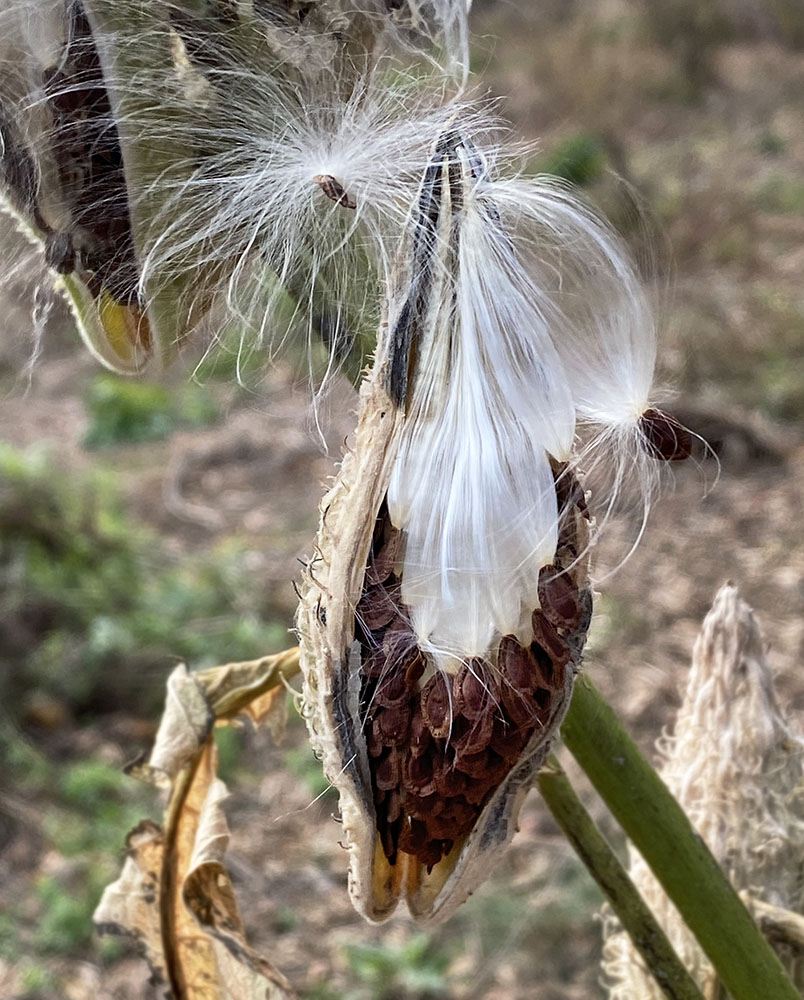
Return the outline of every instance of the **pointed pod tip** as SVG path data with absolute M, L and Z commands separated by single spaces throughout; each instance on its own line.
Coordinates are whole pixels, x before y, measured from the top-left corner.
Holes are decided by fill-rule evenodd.
M 663 461 L 682 461 L 690 456 L 692 449 L 692 435 L 673 417 L 655 408 L 648 408 L 643 412 L 638 421 L 641 434 L 641 445 L 650 457 Z

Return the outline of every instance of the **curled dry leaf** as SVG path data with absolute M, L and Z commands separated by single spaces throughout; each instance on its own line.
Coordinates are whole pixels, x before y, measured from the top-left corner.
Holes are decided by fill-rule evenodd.
M 189 1000 L 245 1000 L 252 997 L 280 1000 L 294 996 L 289 984 L 270 962 L 249 948 L 224 860 L 230 834 L 220 805 L 228 792 L 217 776 L 217 754 L 212 735 L 213 724 L 230 722 L 239 714 L 249 715 L 255 723 L 280 719 L 286 701 L 282 680 L 298 670 L 298 654 L 295 650 L 247 663 L 232 664 L 193 674 L 180 664 L 169 677 L 165 711 L 149 761 L 131 768 L 133 774 L 170 791 L 163 827 L 145 819 L 128 835 L 126 860 L 120 878 L 107 888 L 93 918 L 99 933 L 130 936 L 140 943 L 157 982 L 168 986 L 167 996 Z

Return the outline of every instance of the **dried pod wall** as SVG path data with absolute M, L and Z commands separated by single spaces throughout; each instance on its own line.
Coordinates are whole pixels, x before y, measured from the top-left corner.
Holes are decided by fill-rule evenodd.
M 375 363 L 361 387 L 357 435 L 324 502 L 315 554 L 309 565 L 298 619 L 309 728 L 329 779 L 338 790 L 350 860 L 350 892 L 356 908 L 370 920 L 383 920 L 403 898 L 413 916 L 423 922 L 444 919 L 486 878 L 515 831 L 519 808 L 567 709 L 591 616 L 591 594 L 587 578 L 588 516 L 583 493 L 565 457 L 546 450 L 535 427 L 528 428 L 528 454 L 548 473 L 549 495 L 545 495 L 538 468 L 524 473 L 538 485 L 540 508 L 520 512 L 539 522 L 539 546 L 526 530 L 487 549 L 515 579 L 508 601 L 482 586 L 493 573 L 473 547 L 455 541 L 484 530 L 471 522 L 472 504 L 460 492 L 466 485 L 454 468 L 438 463 L 434 451 L 421 457 L 431 465 L 432 493 L 421 480 L 413 486 L 429 509 L 431 529 L 453 544 L 446 563 L 424 564 L 415 504 L 405 504 L 395 478 L 410 473 L 420 422 L 443 426 L 450 418 L 428 388 L 430 414 L 423 413 L 417 393 L 433 375 L 446 386 L 464 355 L 460 340 L 472 337 L 470 319 L 455 304 L 467 279 L 461 243 L 479 217 L 474 195 L 484 181 L 484 165 L 469 141 L 456 130 L 439 139 L 421 189 L 406 247 L 409 262 L 380 333 Z M 519 455 L 497 454 L 489 495 L 492 508 L 510 506 L 512 486 L 502 478 Z M 520 436 L 514 427 L 502 427 L 490 449 Z M 507 247 L 493 211 L 481 217 Z M 446 371 L 438 371 L 436 357 L 447 343 Z M 518 421 L 506 412 L 485 415 Z M 437 498 L 445 489 L 449 510 Z M 471 470 L 482 481 L 483 468 Z

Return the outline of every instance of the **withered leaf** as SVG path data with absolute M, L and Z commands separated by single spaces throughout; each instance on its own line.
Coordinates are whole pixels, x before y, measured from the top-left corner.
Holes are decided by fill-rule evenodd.
M 243 664 L 232 664 L 193 674 L 182 664 L 170 676 L 165 711 L 149 761 L 135 770 L 138 775 L 170 790 L 163 828 L 146 819 L 127 838 L 128 855 L 119 879 L 106 890 L 93 918 L 99 932 L 131 936 L 141 944 L 156 981 L 167 984 L 169 996 L 182 1000 L 288 1000 L 294 996 L 290 985 L 271 963 L 249 947 L 224 858 L 230 835 L 221 806 L 228 790 L 217 777 L 217 753 L 211 734 L 214 723 L 232 722 L 236 714 L 246 714 L 259 723 L 285 702 L 282 678 L 292 676 L 299 667 L 296 650 Z

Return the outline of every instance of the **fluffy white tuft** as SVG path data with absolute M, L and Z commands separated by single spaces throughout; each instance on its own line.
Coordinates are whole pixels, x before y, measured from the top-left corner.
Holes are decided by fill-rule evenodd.
M 436 261 L 418 345 L 404 436 L 388 493 L 391 520 L 406 533 L 402 589 L 419 641 L 451 657 L 483 655 L 498 635 L 514 634 L 528 640 L 531 610 L 538 606 L 539 569 L 554 560 L 558 512 L 553 474 L 558 464 L 571 461 L 576 468 L 590 470 L 600 486 L 597 509 L 604 523 L 622 494 L 632 494 L 635 482 L 645 520 L 658 474 L 656 460 L 645 448 L 640 418 L 649 405 L 656 349 L 653 317 L 639 280 L 615 234 L 561 184 L 543 178 L 505 177 L 511 166 L 500 149 L 491 148 L 488 168 L 468 140 L 456 140 L 450 163 L 442 168 L 439 228 L 431 253 Z M 575 426 L 592 428 L 583 440 L 575 441 Z M 413 232 L 424 222 L 414 217 Z
M 312 346 L 323 338 L 330 348 L 331 364 L 372 337 L 377 325 L 382 289 L 389 279 L 394 255 L 434 139 L 456 115 L 479 117 L 465 105 L 432 103 L 421 96 L 418 83 L 395 76 L 393 87 L 375 76 L 357 81 L 348 99 L 341 101 L 299 87 L 266 83 L 240 91 L 236 100 L 222 101 L 219 94 L 202 123 L 196 125 L 193 142 L 208 151 L 188 179 L 167 187 L 163 195 L 163 212 L 153 219 L 153 235 L 143 260 L 143 286 L 169 280 L 195 266 L 207 275 L 203 294 L 224 300 L 229 323 L 236 319 L 244 344 L 266 346 L 269 354 L 283 344 L 289 331 L 301 330 Z
M 563 364 L 576 412 L 580 436 L 575 463 L 587 476 L 601 524 L 625 500 L 628 505 L 638 498 L 643 528 L 660 478 L 660 464 L 645 448 L 640 419 L 653 402 L 657 339 L 654 313 L 643 285 L 622 242 L 608 225 L 561 183 L 553 179 L 516 177 L 494 182 L 492 193 L 503 220 L 514 229 L 518 248 L 527 269 L 554 305 L 550 323 L 551 338 Z
M 569 457 L 574 431 L 573 405 L 563 367 L 548 335 L 549 302 L 525 272 L 497 213 L 483 162 L 467 140 L 457 141 L 442 169 L 440 223 L 433 249 L 436 258 L 426 320 L 422 328 L 403 440 L 389 489 L 389 510 L 393 523 L 406 533 L 401 592 L 420 642 L 440 654 L 461 657 L 485 654 L 495 634 L 529 636 L 531 611 L 538 605 L 538 570 L 553 559 L 557 535 L 557 500 L 549 456 L 563 462 Z
M 99 56 L 103 76 L 93 78 L 88 89 L 106 89 L 125 164 L 131 231 L 140 271 L 139 287 L 126 290 L 148 314 L 155 349 L 167 359 L 205 316 L 238 333 L 249 348 L 280 344 L 290 328 L 325 343 L 336 360 L 376 324 L 380 286 L 387 269 L 384 234 L 396 210 L 396 242 L 412 195 L 431 140 L 451 111 L 438 110 L 447 90 L 459 88 L 466 75 L 467 28 L 465 0 L 405 0 L 392 11 L 384 0 L 315 0 L 301 10 L 292 3 L 233 4 L 219 0 L 116 5 L 105 0 L 8 0 L 0 12 L 0 50 L 5 59 L 0 91 L 0 119 L 12 122 L 15 141 L 35 166 L 35 199 L 48 225 L 33 225 L 43 240 L 53 232 L 87 245 L 86 233 L 77 233 L 75 191 L 65 190 L 55 146 L 70 149 L 83 138 L 77 121 L 59 125 L 53 103 L 54 83 L 42 86 L 62 65 L 75 24 Z M 80 71 L 62 82 L 62 97 L 86 100 L 87 84 Z M 28 224 L 32 214 L 12 190 L 9 201 Z M 401 66 L 419 65 L 418 82 L 403 79 Z M 0 187 L 12 187 L 0 168 Z M 98 197 L 121 198 L 98 188 Z

